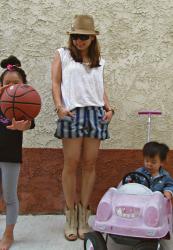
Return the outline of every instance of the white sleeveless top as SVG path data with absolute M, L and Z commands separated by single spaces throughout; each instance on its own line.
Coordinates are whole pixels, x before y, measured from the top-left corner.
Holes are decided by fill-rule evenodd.
M 71 56 L 69 50 L 65 48 L 61 48 L 57 50 L 60 55 L 62 67 L 62 81 L 61 85 L 62 97 L 63 104 L 69 111 L 77 107 L 94 106 L 104 106 L 103 95 L 104 95 L 103 76 L 103 69 L 105 61 L 102 58 L 100 61 L 100 67 L 93 68 L 91 69 L 85 65 L 81 63 L 75 62 Z

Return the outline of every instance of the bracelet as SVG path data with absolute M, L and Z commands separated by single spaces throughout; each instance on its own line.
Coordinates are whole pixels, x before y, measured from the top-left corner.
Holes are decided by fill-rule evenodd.
M 105 111 L 107 112 L 111 111 L 113 116 L 115 112 L 113 108 L 111 108 Z

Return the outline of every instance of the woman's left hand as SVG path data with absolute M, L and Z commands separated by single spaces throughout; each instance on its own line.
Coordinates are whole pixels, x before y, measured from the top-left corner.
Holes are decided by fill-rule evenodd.
M 113 115 L 113 113 L 110 109 L 110 111 L 105 111 L 105 114 L 103 118 L 104 121 L 108 121 L 108 124 L 111 120 Z
M 14 117 L 12 120 L 12 124 L 6 127 L 11 130 L 17 130 L 21 131 L 28 130 L 31 126 L 31 121 L 27 120 L 16 121 Z

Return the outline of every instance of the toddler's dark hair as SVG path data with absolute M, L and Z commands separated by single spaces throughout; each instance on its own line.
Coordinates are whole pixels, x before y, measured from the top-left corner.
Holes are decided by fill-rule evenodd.
M 0 82 L 3 86 L 3 82 L 4 76 L 8 73 L 6 72 L 13 71 L 14 71 L 18 73 L 22 79 L 23 83 L 25 84 L 27 83 L 27 79 L 26 79 L 27 77 L 25 71 L 21 68 L 21 64 L 20 60 L 16 57 L 12 55 L 7 58 L 2 60 L 0 64 L 0 66 L 4 69 L 6 70 L 1 74 L 0 78 Z M 8 66 L 9 65 L 13 66 L 10 69 L 9 71 Z
M 163 161 L 166 160 L 168 152 L 169 152 L 169 148 L 166 144 L 162 143 L 159 143 L 155 141 L 151 141 L 151 142 L 146 143 L 143 148 L 143 156 L 145 157 L 147 156 L 151 158 L 155 157 L 157 154 L 162 162 Z

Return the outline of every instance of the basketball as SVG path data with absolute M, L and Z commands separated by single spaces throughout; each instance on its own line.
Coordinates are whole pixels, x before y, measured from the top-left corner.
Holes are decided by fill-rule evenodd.
M 10 86 L 4 90 L 0 98 L 0 106 L 2 113 L 3 111 L 4 116 L 11 120 L 14 118 L 18 121 L 21 120 L 31 120 L 36 117 L 39 113 L 41 108 L 41 100 L 40 96 L 36 90 L 32 87 L 30 85 L 24 84 L 15 84 Z

